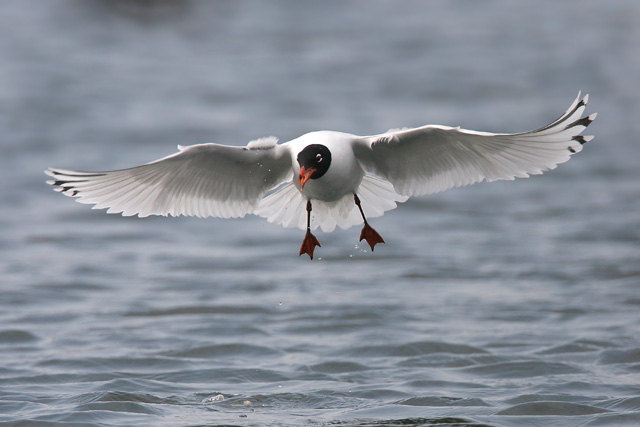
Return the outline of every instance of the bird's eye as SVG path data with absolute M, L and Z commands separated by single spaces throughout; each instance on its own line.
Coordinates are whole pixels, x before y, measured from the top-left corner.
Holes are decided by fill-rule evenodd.
M 321 154 L 317 154 L 316 157 L 316 162 L 318 163 L 322 161 L 322 156 Z

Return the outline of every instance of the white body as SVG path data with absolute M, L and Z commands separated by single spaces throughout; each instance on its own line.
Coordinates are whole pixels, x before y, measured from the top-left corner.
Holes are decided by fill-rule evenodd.
M 356 158 L 352 146 L 352 141 L 359 137 L 353 135 L 339 132 L 327 131 L 319 131 L 306 134 L 289 142 L 293 166 L 297 163 L 296 155 L 309 144 L 320 144 L 325 146 L 332 152 L 332 163 L 326 174 L 318 179 L 311 179 L 304 185 L 303 195 L 309 199 L 327 202 L 335 202 L 347 194 L 353 195 L 358 189 L 365 173 Z M 299 189 L 296 178 L 293 183 Z

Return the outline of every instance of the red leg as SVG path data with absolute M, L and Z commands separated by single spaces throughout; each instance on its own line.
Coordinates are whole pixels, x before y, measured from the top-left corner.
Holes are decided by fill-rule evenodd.
M 306 254 L 310 255 L 310 259 L 313 259 L 313 254 L 316 246 L 321 247 L 316 237 L 311 233 L 310 228 L 310 216 L 312 208 L 310 200 L 307 203 L 307 229 L 306 234 L 301 247 L 299 255 Z
M 385 243 L 383 239 L 378 232 L 369 225 L 367 221 L 360 203 L 358 196 L 354 194 L 354 199 L 355 203 L 359 209 L 364 221 L 364 225 L 360 235 L 360 241 L 366 240 L 370 247 L 373 252 L 374 248 L 377 243 Z

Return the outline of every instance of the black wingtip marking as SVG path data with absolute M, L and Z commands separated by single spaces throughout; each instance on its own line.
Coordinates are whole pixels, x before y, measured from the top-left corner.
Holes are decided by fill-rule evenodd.
M 588 141 L 583 135 L 577 135 L 573 137 L 572 136 L 572 140 L 579 142 L 582 146 L 583 145 Z
M 53 185 L 58 186 L 63 186 L 66 184 L 70 184 L 83 183 L 89 181 L 87 180 L 77 180 L 67 181 L 59 180 L 53 182 Z
M 63 173 L 56 170 L 50 169 L 49 170 L 53 175 L 60 176 L 68 177 L 81 178 L 92 178 L 105 176 L 108 174 L 104 173 Z
M 573 154 L 577 153 L 576 152 L 576 150 L 569 146 L 568 148 L 569 152 L 571 152 Z
M 583 99 L 578 102 L 575 107 L 567 111 L 555 120 L 547 125 L 530 132 L 532 133 L 541 132 L 552 128 L 559 125 L 568 118 L 570 117 L 580 108 L 587 105 L 583 97 Z M 574 124 L 567 126 L 568 129 Z
M 79 190 L 74 187 L 70 185 L 64 185 L 69 183 L 67 183 L 58 181 L 53 185 L 58 185 L 60 188 L 62 193 L 64 193 L 73 197 L 77 196 L 79 194 Z
M 577 120 L 569 125 L 565 128 L 568 129 L 577 126 L 582 126 L 586 127 L 594 120 L 588 116 Z

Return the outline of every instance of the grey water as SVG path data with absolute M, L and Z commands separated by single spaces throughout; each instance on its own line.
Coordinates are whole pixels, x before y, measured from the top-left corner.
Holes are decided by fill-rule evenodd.
M 437 2 L 355 1 L 271 2 L 7 0 L 0 9 L 0 357 L 0 425 L 21 426 L 303 426 L 463 425 L 519 426 L 640 426 L 640 3 L 635 1 Z M 591 95 L 587 112 L 600 114 L 586 134 L 596 135 L 583 151 L 553 171 L 527 179 L 478 185 L 413 199 L 371 222 L 387 241 L 372 252 L 358 240 L 359 228 L 316 234 L 322 245 L 313 261 L 297 255 L 304 232 L 273 225 L 262 219 L 127 218 L 88 208 L 50 190 L 42 170 L 49 166 L 85 170 L 119 169 L 151 161 L 175 152 L 175 146 L 207 142 L 241 145 L 268 134 L 287 140 L 309 131 L 325 129 L 364 134 L 432 123 L 496 132 L 523 132 L 549 123 L 568 107 L 580 90 Z

